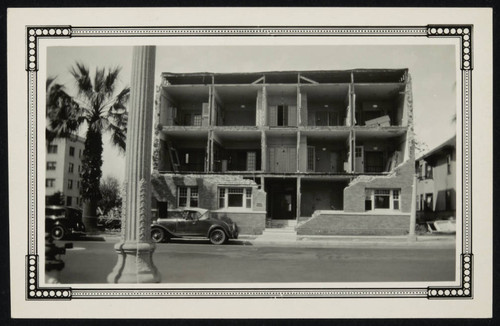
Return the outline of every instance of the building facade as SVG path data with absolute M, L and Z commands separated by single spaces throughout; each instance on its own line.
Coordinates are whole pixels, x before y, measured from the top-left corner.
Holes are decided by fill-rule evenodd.
M 66 139 L 57 139 L 48 144 L 46 150 L 46 176 L 45 183 L 46 201 L 50 200 L 50 197 L 59 192 L 64 196 L 63 201 L 64 205 L 77 208 L 81 208 L 82 204 L 80 192 L 80 181 L 81 161 L 81 157 L 83 153 L 84 145 L 84 138 L 77 136 Z
M 159 206 L 168 209 L 195 206 L 211 209 L 216 214 L 227 214 L 243 227 L 242 233 L 261 233 L 267 227 L 294 226 L 298 234 L 404 234 L 408 232 L 414 167 L 412 104 L 410 75 L 406 69 L 383 70 L 316 71 L 292 72 L 163 74 L 156 101 L 156 125 L 153 160 L 153 191 Z
M 438 219 L 456 218 L 456 136 L 454 136 L 417 159 L 415 163 L 417 176 L 417 219 L 422 222 L 431 221 Z

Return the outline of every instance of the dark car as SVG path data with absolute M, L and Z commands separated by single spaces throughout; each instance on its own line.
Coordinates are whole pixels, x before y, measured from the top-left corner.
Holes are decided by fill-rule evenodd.
M 61 240 L 67 238 L 70 236 L 81 235 L 85 235 L 85 227 L 82 221 L 82 211 L 79 209 L 62 206 L 57 206 L 46 206 L 45 211 L 45 229 L 54 240 Z
M 220 245 L 231 239 L 238 239 L 238 228 L 236 224 L 232 222 L 229 218 L 219 219 L 211 217 L 208 210 L 200 208 L 190 208 L 179 211 L 169 211 L 169 218 L 160 218 L 153 222 L 151 228 L 151 237 L 153 241 L 158 243 L 171 240 L 171 238 L 196 237 L 208 238 L 212 244 Z

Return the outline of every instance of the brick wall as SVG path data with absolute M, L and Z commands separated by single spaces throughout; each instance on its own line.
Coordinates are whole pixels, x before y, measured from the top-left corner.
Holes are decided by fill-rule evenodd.
M 262 234 L 265 227 L 266 215 L 266 211 L 257 213 L 233 212 L 211 212 L 212 216 L 220 218 L 225 217 L 229 217 L 232 221 L 236 223 L 239 229 L 239 234 L 253 235 L 257 235 Z
M 404 235 L 408 234 L 410 222 L 410 215 L 403 214 L 397 215 L 374 215 L 362 214 L 358 215 L 352 214 L 344 214 L 340 213 L 336 214 L 319 212 L 318 214 L 302 224 L 297 226 L 297 235 Z
M 409 160 L 396 168 L 392 175 L 376 177 L 377 176 L 361 176 L 353 180 L 353 181 L 349 186 L 344 189 L 344 212 L 365 212 L 365 188 L 390 189 L 401 189 L 400 198 L 400 209 L 402 213 L 409 213 L 411 210 L 412 188 L 414 169 L 414 160 Z

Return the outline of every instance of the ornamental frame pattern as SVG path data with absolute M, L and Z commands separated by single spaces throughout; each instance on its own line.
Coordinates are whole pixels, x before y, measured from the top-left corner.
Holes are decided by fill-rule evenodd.
M 26 300 L 116 299 L 145 298 L 157 299 L 176 298 L 369 298 L 473 299 L 472 273 L 474 264 L 472 250 L 472 201 L 471 190 L 472 172 L 471 165 L 472 123 L 471 119 L 473 54 L 473 25 L 435 25 L 423 26 L 365 26 L 345 27 L 339 26 L 290 26 L 258 27 L 252 26 L 230 27 L 225 26 L 215 27 L 98 27 L 76 26 L 26 26 L 26 65 L 28 88 L 27 100 L 28 108 L 27 126 L 28 130 L 28 251 L 26 257 Z M 196 288 L 174 289 L 153 287 L 131 288 L 122 285 L 111 288 L 80 288 L 68 286 L 53 286 L 43 287 L 39 285 L 40 263 L 37 229 L 39 222 L 37 212 L 38 199 L 37 194 L 38 179 L 37 174 L 37 107 L 37 73 L 39 69 L 39 44 L 48 38 L 65 39 L 80 37 L 100 38 L 105 37 L 292 37 L 415 37 L 438 38 L 458 38 L 460 43 L 459 49 L 462 95 L 461 103 L 462 131 L 462 214 L 461 251 L 459 265 L 458 286 L 432 286 L 417 288 L 240 288 Z M 158 133 L 156 132 L 153 142 L 157 142 Z M 153 151 L 154 156 L 160 154 Z

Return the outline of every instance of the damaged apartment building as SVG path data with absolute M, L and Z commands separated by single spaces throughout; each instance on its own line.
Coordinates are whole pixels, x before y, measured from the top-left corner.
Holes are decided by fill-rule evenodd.
M 414 164 L 411 80 L 407 69 L 357 69 L 344 71 L 299 71 L 240 73 L 163 73 L 156 100 L 152 187 L 159 213 L 167 216 L 169 210 L 185 207 L 202 207 L 210 210 L 212 215 L 229 217 L 239 225 L 241 234 L 261 234 L 266 228 L 285 227 L 296 229 L 297 234 L 338 235 L 405 235 L 409 230 Z

